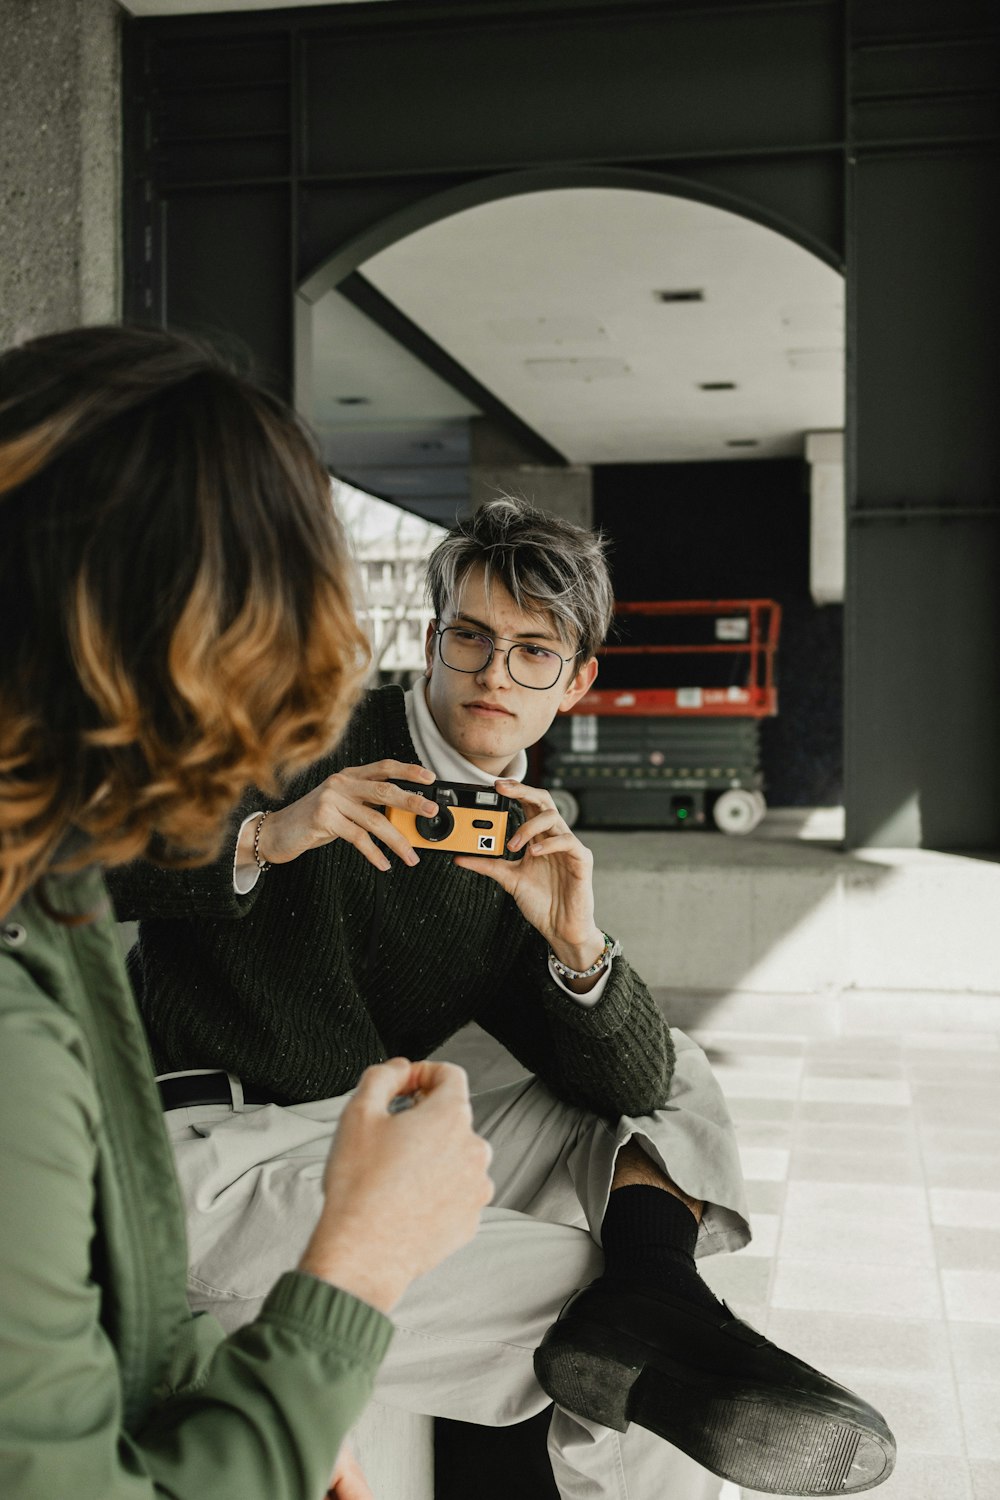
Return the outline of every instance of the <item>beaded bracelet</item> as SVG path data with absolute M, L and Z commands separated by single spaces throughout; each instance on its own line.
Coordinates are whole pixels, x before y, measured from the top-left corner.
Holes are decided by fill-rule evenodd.
M 595 963 L 583 971 L 576 971 L 561 962 L 550 949 L 549 954 L 549 961 L 552 966 L 562 978 L 576 980 L 589 978 L 597 974 L 605 967 L 613 953 L 615 945 L 615 940 L 605 933 L 605 943 L 601 953 Z
M 253 853 L 255 862 L 259 871 L 263 873 L 270 868 L 270 862 L 261 858 L 259 844 L 261 832 L 264 822 L 269 815 L 270 810 L 264 810 L 258 819 L 255 830 L 253 842 Z

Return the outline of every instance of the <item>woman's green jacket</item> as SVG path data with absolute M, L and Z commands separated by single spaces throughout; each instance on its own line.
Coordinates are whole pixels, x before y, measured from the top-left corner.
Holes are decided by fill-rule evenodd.
M 278 1281 L 257 1319 L 226 1339 L 211 1318 L 191 1315 L 185 1300 L 185 1234 L 172 1163 L 141 1025 L 130 994 L 102 879 L 96 872 L 46 882 L 45 905 L 93 918 L 75 927 L 54 921 L 34 894 L 0 921 L 0 1494 L 7 1500 L 138 1500 L 156 1496 L 190 1500 L 319 1500 L 326 1492 L 340 1443 L 365 1404 L 392 1333 L 389 1321 L 369 1306 L 305 1274 L 290 1271 Z

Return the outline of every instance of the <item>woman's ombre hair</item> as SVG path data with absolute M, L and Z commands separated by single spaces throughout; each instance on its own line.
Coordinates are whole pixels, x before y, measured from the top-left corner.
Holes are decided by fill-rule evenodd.
M 277 777 L 314 761 L 335 742 L 360 688 L 370 653 L 357 622 L 354 573 L 332 503 L 329 476 L 293 413 L 195 343 L 161 331 L 100 326 L 40 338 L 0 356 L 0 914 L 46 872 L 152 856 L 164 863 L 194 863 L 216 853 L 228 813 L 248 783 L 274 792 Z

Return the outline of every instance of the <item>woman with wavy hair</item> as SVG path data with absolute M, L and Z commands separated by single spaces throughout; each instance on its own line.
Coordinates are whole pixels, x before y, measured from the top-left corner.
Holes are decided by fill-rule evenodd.
M 490 1191 L 487 1146 L 473 1135 L 462 1071 L 394 1058 L 364 1075 L 327 1165 L 325 1207 L 300 1264 L 279 1279 L 258 1318 L 230 1337 L 186 1308 L 184 1224 L 144 1038 L 129 991 L 99 867 L 141 856 L 185 867 L 214 856 L 230 808 L 248 783 L 267 788 L 328 750 L 347 718 L 364 674 L 368 651 L 355 619 L 351 572 L 330 499 L 329 478 L 292 414 L 195 345 L 162 332 L 99 327 L 42 338 L 0 356 L 0 1203 L 0 1491 L 7 1500 L 132 1500 L 157 1495 L 186 1500 L 317 1500 L 332 1485 L 342 1500 L 368 1493 L 353 1467 L 336 1455 L 366 1400 L 392 1330 L 387 1315 L 410 1281 L 471 1238 Z M 398 1095 L 420 1104 L 402 1113 L 388 1107 Z

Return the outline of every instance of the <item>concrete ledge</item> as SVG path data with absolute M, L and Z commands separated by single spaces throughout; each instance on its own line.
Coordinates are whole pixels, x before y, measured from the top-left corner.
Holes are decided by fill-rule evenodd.
M 993 997 L 998 993 L 994 933 L 1000 906 L 1000 861 L 994 858 L 909 850 L 851 850 L 788 839 L 737 839 L 709 833 L 587 832 L 582 835 L 594 853 L 598 919 L 624 943 L 631 961 L 650 985 L 670 990 L 838 998 L 853 992 L 897 992 Z M 783 1030 L 813 1031 L 797 1021 Z
M 668 1023 L 692 1034 L 705 1031 L 770 1037 L 799 1036 L 810 1038 L 901 1033 L 953 1033 L 973 1037 L 1000 1030 L 1000 992 L 989 995 L 947 992 L 848 991 L 838 996 L 771 994 L 735 991 L 657 988 L 652 993 Z
M 814 995 L 770 995 L 721 990 L 678 989 L 667 987 L 654 987 L 652 993 L 663 1015 L 671 1025 L 690 1033 L 705 1031 L 772 1036 L 802 1035 L 812 1037 L 835 1036 L 840 1033 L 841 1021 L 839 1006 L 835 1000 Z

